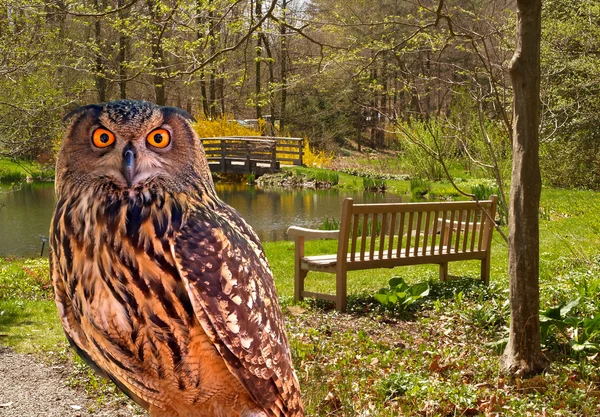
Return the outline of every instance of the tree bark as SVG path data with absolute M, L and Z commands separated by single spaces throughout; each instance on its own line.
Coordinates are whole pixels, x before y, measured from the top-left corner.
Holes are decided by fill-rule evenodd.
M 95 85 L 98 96 L 98 102 L 105 102 L 107 89 L 106 70 L 104 63 L 103 50 L 101 20 L 98 16 L 95 20 L 94 25 L 95 30 L 94 32 L 96 49 L 95 52 Z M 95 11 L 99 13 L 103 10 L 98 0 L 94 0 Z
M 120 28 L 119 41 L 119 50 L 117 58 L 118 65 L 119 79 L 119 95 L 121 99 L 127 99 L 127 94 L 126 90 L 127 86 L 127 76 L 126 63 L 127 55 L 126 55 L 129 39 L 125 34 L 123 28 Z M 120 8 L 124 6 L 124 0 L 117 0 L 117 7 Z M 119 14 L 120 19 L 124 19 L 126 13 L 122 10 Z
M 287 99 L 287 50 L 286 27 L 283 23 L 280 27 L 281 41 L 281 60 L 280 64 L 281 78 L 281 94 L 280 113 L 279 117 L 280 121 L 279 128 L 282 136 L 285 136 L 286 113 Z M 286 16 L 287 0 L 282 0 L 282 22 L 286 24 Z
M 259 119 L 262 117 L 261 96 L 261 73 L 262 51 L 261 42 L 262 44 L 262 37 L 261 35 L 262 29 L 260 26 L 257 30 L 256 59 L 255 66 L 255 84 L 256 106 L 256 118 Z M 256 0 L 255 17 L 258 22 L 262 16 L 262 0 Z
M 540 372 L 546 365 L 546 361 L 541 352 L 540 341 L 539 300 L 539 221 L 538 217 L 541 188 L 541 178 L 539 166 L 540 81 L 541 0 L 517 0 L 518 15 L 517 44 L 509 69 L 514 92 L 513 129 L 513 158 L 509 218 L 509 270 L 511 318 L 508 344 L 501 360 L 502 369 L 509 374 L 524 376 Z

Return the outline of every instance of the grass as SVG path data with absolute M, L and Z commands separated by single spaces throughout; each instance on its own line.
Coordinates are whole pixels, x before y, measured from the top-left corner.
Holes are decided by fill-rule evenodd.
M 400 415 L 447 416 L 453 415 L 570 416 L 592 416 L 600 414 L 600 361 L 594 352 L 572 352 L 563 334 L 545 341 L 544 353 L 552 360 L 552 366 L 542 374 L 530 379 L 508 378 L 499 372 L 499 351 L 493 344 L 506 336 L 508 321 L 507 247 L 496 232 L 493 243 L 491 285 L 485 288 L 478 280 L 479 265 L 476 261 L 450 263 L 450 273 L 464 278 L 446 283 L 437 282 L 437 266 L 419 266 L 382 270 L 349 272 L 349 313 L 335 313 L 330 303 L 309 300 L 293 304 L 293 242 L 266 242 L 264 247 L 272 268 L 284 313 L 296 368 L 301 383 L 308 416 L 396 416 Z M 592 316 L 600 311 L 600 194 L 595 192 L 543 189 L 540 215 L 540 281 L 542 310 L 579 296 L 583 300 L 576 314 Z M 66 347 L 49 288 L 45 261 L 33 260 L 0 260 L 0 342 L 19 351 L 44 353 Z M 409 283 L 428 281 L 432 287 L 429 295 L 404 312 L 396 312 L 379 305 L 372 296 L 376 291 L 386 286 L 391 276 L 401 276 Z M 73 380 L 99 398 L 109 398 L 110 387 L 93 376 L 82 363 L 76 362 Z M 309 273 L 306 290 L 333 292 L 333 275 Z M 307 241 L 306 254 L 333 253 L 335 241 Z M 346 174 L 340 174 L 341 183 Z
M 16 161 L 3 158 L 0 158 L 0 182 L 9 183 L 13 183 L 23 181 L 28 177 L 34 179 L 32 180 L 45 181 L 50 180 L 54 178 L 54 167 L 41 165 L 35 162 L 22 160 Z

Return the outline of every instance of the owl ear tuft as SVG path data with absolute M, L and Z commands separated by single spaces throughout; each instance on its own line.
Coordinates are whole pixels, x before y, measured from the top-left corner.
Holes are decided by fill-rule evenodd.
M 161 110 L 165 116 L 175 114 L 177 114 L 182 117 L 193 122 L 197 121 L 191 114 L 184 110 L 176 107 L 160 107 Z
M 91 110 L 94 114 L 98 116 L 102 110 L 103 106 L 99 104 L 91 104 L 89 105 L 81 106 L 76 108 L 72 110 L 67 114 L 62 119 L 65 123 L 75 116 L 80 114 Z

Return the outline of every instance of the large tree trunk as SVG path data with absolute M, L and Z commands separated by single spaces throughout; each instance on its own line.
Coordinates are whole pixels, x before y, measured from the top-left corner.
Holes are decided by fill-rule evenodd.
M 541 189 L 541 178 L 539 164 L 540 79 L 541 0 L 517 0 L 518 26 L 516 49 L 510 64 L 510 74 L 514 92 L 513 159 L 509 220 L 509 268 L 511 316 L 509 341 L 502 359 L 502 367 L 506 372 L 516 375 L 529 375 L 541 371 L 546 364 L 540 347 L 539 296 L 539 225 L 538 214 Z
M 287 99 L 287 49 L 286 26 L 282 23 L 280 28 L 281 40 L 281 61 L 280 65 L 281 77 L 281 95 L 280 116 L 279 114 L 280 123 L 279 128 L 282 136 L 285 136 L 286 111 Z M 286 24 L 286 16 L 287 0 L 282 0 L 282 22 Z
M 94 53 L 95 55 L 95 85 L 98 96 L 98 102 L 106 102 L 107 90 L 106 69 L 104 63 L 103 46 L 101 20 L 98 16 L 95 20 L 95 39 L 94 37 L 96 49 Z M 98 0 L 95 0 L 94 5 L 97 13 L 101 12 L 103 8 L 100 4 Z
M 255 76 L 256 114 L 256 118 L 258 119 L 262 118 L 261 95 L 261 72 L 262 52 L 262 48 L 261 44 L 262 40 L 261 31 L 262 33 L 262 27 L 258 27 L 257 30 L 256 58 L 255 67 Z M 262 17 L 262 0 L 256 0 L 255 17 L 258 22 Z

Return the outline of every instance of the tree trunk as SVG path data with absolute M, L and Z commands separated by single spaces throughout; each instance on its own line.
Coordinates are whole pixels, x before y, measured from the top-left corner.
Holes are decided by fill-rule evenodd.
M 542 370 L 547 363 L 541 353 L 539 311 L 539 222 L 538 215 L 541 190 L 541 178 L 539 166 L 540 81 L 541 0 L 517 0 L 518 16 L 517 45 L 509 69 L 514 92 L 513 159 L 509 220 L 509 268 L 511 316 L 509 341 L 501 361 L 503 370 L 508 373 L 521 376 L 534 374 Z
M 127 97 L 126 87 L 127 81 L 127 74 L 126 65 L 127 55 L 126 53 L 128 48 L 129 38 L 125 34 L 125 30 L 122 23 L 119 29 L 119 51 L 117 57 L 119 80 L 118 82 L 119 86 L 119 95 L 120 99 L 126 99 Z M 124 20 L 126 16 L 126 11 L 119 11 L 119 19 Z M 117 0 L 117 7 L 119 8 L 123 7 L 125 3 L 124 0 Z
M 261 44 L 262 38 L 261 33 L 262 29 L 260 26 L 257 30 L 256 62 L 255 65 L 255 84 L 256 106 L 256 118 L 259 119 L 262 117 L 261 98 L 261 75 L 262 49 Z M 255 17 L 258 22 L 262 16 L 262 0 L 256 0 Z
M 147 0 L 147 5 L 153 24 L 151 39 L 152 61 L 154 76 L 153 74 L 156 104 L 163 106 L 166 104 L 165 79 L 162 74 L 164 67 L 163 47 L 162 42 L 162 36 L 160 32 L 160 10 L 154 0 Z
M 106 100 L 107 83 L 106 76 L 106 70 L 104 65 L 103 48 L 102 37 L 101 20 L 98 16 L 95 20 L 95 43 L 96 47 L 95 54 L 95 85 L 97 92 L 99 102 L 105 102 Z M 97 13 L 101 13 L 102 9 L 98 0 L 95 0 L 94 5 Z
M 287 50 L 286 27 L 283 23 L 280 28 L 281 38 L 281 61 L 280 65 L 281 77 L 281 94 L 280 113 L 279 117 L 280 121 L 279 128 L 282 136 L 285 136 L 286 109 L 287 101 Z M 287 0 L 282 0 L 282 22 L 286 24 L 286 16 Z

